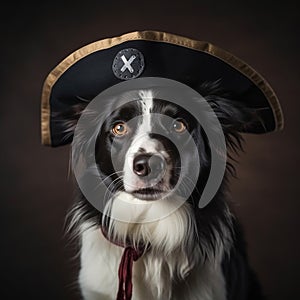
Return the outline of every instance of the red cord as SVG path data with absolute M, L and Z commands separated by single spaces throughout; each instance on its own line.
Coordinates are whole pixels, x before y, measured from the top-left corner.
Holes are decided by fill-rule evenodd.
M 140 257 L 142 253 L 138 253 L 134 248 L 130 247 L 126 247 L 122 256 L 121 262 L 120 262 L 118 274 L 119 278 L 119 288 L 116 300 L 130 300 L 132 296 L 132 287 L 133 289 L 132 280 L 132 273 L 133 261 L 135 261 Z
M 119 267 L 118 273 L 119 281 L 119 286 L 116 300 L 131 300 L 132 296 L 132 291 L 133 287 L 132 280 L 132 275 L 133 261 L 136 261 L 144 252 L 145 248 L 141 246 L 137 250 L 130 246 L 126 245 L 126 246 L 121 243 L 117 241 L 112 241 L 108 239 L 106 231 L 101 227 L 101 230 L 105 238 L 116 245 L 125 248 L 123 253 Z

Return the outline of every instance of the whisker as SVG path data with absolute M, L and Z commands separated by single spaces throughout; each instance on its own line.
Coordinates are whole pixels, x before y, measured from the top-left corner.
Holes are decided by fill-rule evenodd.
M 108 185 L 104 196 L 104 200 L 105 200 L 107 196 L 110 191 L 110 187 L 114 185 L 112 184 L 119 184 L 123 183 L 120 181 L 124 178 L 123 177 L 122 175 L 121 177 L 119 177 L 114 180 Z M 118 186 L 116 188 L 111 191 L 112 192 L 114 192 Z
M 107 227 L 109 226 L 111 211 L 113 203 L 113 198 L 109 198 L 108 197 L 108 193 L 111 185 L 115 184 L 115 186 L 113 190 L 111 191 L 113 192 L 119 188 L 121 185 L 122 187 L 122 182 L 123 176 L 118 178 L 117 178 L 113 181 L 110 184 L 107 188 L 107 190 L 104 196 L 104 199 L 108 198 L 109 199 L 103 201 L 107 202 L 103 213 L 103 217 L 102 224 Z

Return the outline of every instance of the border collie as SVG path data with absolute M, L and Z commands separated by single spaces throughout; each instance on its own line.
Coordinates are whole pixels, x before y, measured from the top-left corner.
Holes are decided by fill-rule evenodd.
M 252 109 L 245 107 L 225 92 L 220 90 L 217 83 L 205 83 L 200 88 L 201 94 L 213 109 L 220 122 L 226 141 L 229 159 L 223 181 L 214 197 L 208 205 L 200 210 L 198 203 L 210 173 L 211 157 L 210 145 L 203 129 L 191 114 L 181 106 L 156 98 L 155 91 L 149 90 L 139 91 L 139 101 L 132 101 L 117 107 L 115 102 L 103 104 L 103 109 L 110 116 L 102 121 L 100 116 L 95 116 L 95 122 L 104 122 L 99 132 L 95 149 L 95 157 L 99 173 L 113 195 L 107 202 L 104 213 L 101 213 L 91 205 L 79 190 L 76 205 L 70 210 L 68 228 L 80 241 L 81 268 L 78 281 L 85 300 L 112 300 L 116 299 L 151 300 L 252 300 L 262 299 L 260 286 L 248 262 L 243 234 L 239 224 L 230 209 L 227 197 L 227 184 L 229 176 L 235 174 L 230 153 L 236 153 L 242 149 L 242 138 L 240 134 L 244 125 L 252 122 L 255 114 Z M 166 203 L 171 207 L 191 184 L 189 174 L 193 167 L 197 155 L 200 161 L 199 176 L 189 197 L 181 206 L 164 217 L 150 222 L 140 222 L 141 218 L 164 210 Z M 122 206 L 122 214 L 130 215 L 130 222 L 124 222 L 117 218 L 119 202 L 153 203 L 152 207 L 141 211 L 128 211 Z M 82 105 L 73 106 L 62 117 L 68 126 L 68 132 L 73 132 L 79 117 L 87 105 L 83 100 Z M 181 155 L 168 137 L 178 140 L 182 146 Z M 192 153 L 187 146 L 191 137 L 198 148 Z M 125 257 L 125 253 L 129 246 L 136 251 Z M 159 115 L 168 116 L 172 121 L 168 122 Z M 79 142 L 87 143 L 83 133 Z M 159 201 L 164 195 L 169 200 L 165 202 Z M 156 134 L 157 128 L 166 135 Z M 73 141 L 72 147 L 78 147 Z

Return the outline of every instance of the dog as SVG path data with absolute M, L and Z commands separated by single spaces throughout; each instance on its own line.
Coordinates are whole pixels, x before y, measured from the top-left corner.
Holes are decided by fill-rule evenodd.
M 240 103 L 234 96 L 220 88 L 218 82 L 204 82 L 197 89 L 212 108 L 222 127 L 228 151 L 228 158 L 225 175 L 219 188 L 210 203 L 202 209 L 197 206 L 208 179 L 211 165 L 211 151 L 208 139 L 201 125 L 183 106 L 159 99 L 155 91 L 150 89 L 137 91 L 138 100 L 130 101 L 121 97 L 102 105 L 107 116 L 103 121 L 103 115 L 95 115 L 94 122 L 103 124 L 98 134 L 95 149 L 95 157 L 98 171 L 110 192 L 110 198 L 106 201 L 104 213 L 100 213 L 85 197 L 79 188 L 75 204 L 68 215 L 68 231 L 80 241 L 80 264 L 79 283 L 83 298 L 87 300 L 114 300 L 119 289 L 117 299 L 154 300 L 258 300 L 263 298 L 260 284 L 255 273 L 249 265 L 243 231 L 231 208 L 231 201 L 228 195 L 228 184 L 230 176 L 235 176 L 235 169 L 231 153 L 237 153 L 242 150 L 243 140 L 240 130 L 255 119 L 255 111 Z M 120 293 L 120 276 L 120 264 L 124 250 L 128 245 L 140 253 L 131 260 L 129 286 L 129 296 Z M 61 114 L 61 119 L 65 124 L 65 135 L 72 133 L 87 103 L 82 101 Z M 123 202 L 128 203 L 146 204 L 151 203 L 150 208 L 132 211 L 124 205 L 119 207 Z M 199 175 L 195 183 L 189 176 L 198 156 L 200 161 Z M 171 213 L 150 222 L 142 222 L 140 220 L 169 209 Z M 83 131 L 79 139 L 72 144 L 73 149 L 80 148 L 80 144 L 89 143 Z M 187 200 L 182 205 L 173 209 L 181 198 L 192 185 L 192 190 Z M 181 153 L 167 137 L 171 137 L 182 146 Z M 121 213 L 130 217 L 130 221 L 126 222 L 117 218 Z M 191 139 L 197 148 L 187 147 Z M 165 197 L 166 201 L 159 201 Z

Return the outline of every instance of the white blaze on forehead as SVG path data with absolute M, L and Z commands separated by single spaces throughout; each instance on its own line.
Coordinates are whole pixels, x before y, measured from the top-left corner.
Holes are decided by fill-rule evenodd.
M 151 112 L 153 105 L 153 95 L 151 90 L 147 90 L 143 91 L 140 91 L 139 94 L 140 98 L 141 98 L 142 118 L 140 126 L 137 132 L 137 136 L 142 133 L 143 134 L 148 133 L 146 132 L 151 132 Z
M 142 112 L 141 116 L 141 120 L 137 130 L 131 146 L 129 150 L 129 153 L 137 152 L 139 148 L 144 148 L 148 152 L 155 152 L 155 148 L 157 143 L 149 137 L 149 132 L 150 134 L 152 130 L 151 117 L 151 113 L 153 105 L 153 95 L 151 90 L 144 90 L 139 92 L 141 106 Z
M 130 154 L 136 154 L 139 148 L 144 148 L 147 152 L 152 153 L 157 151 L 156 146 L 157 148 L 157 141 L 150 138 L 149 134 L 152 130 L 151 117 L 151 113 L 153 105 L 153 95 L 151 90 L 145 90 L 139 92 L 141 107 L 142 110 L 140 122 L 139 124 L 131 145 L 128 152 Z
M 150 114 L 153 104 L 153 94 L 151 90 L 144 90 L 139 92 L 139 95 L 141 99 L 142 104 L 143 114 Z
M 144 90 L 139 92 L 141 108 L 142 112 L 140 121 L 136 132 L 131 145 L 128 150 L 129 157 L 130 156 L 134 155 L 138 152 L 139 148 L 144 148 L 147 152 L 151 153 L 156 152 L 157 141 L 151 139 L 149 135 L 152 131 L 151 120 L 151 112 L 153 105 L 153 95 L 151 90 Z

